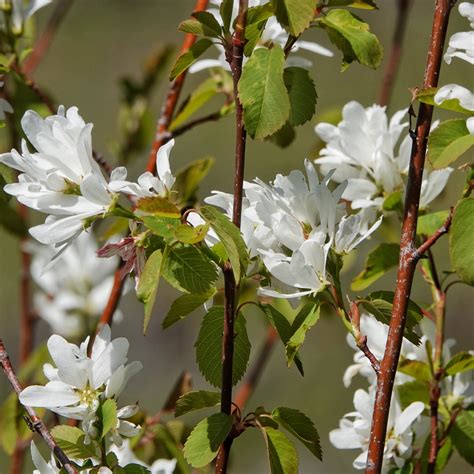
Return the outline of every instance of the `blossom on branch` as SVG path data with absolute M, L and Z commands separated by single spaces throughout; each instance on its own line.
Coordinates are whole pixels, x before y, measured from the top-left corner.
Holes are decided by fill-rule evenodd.
M 449 41 L 447 50 L 444 56 L 444 59 L 448 65 L 451 63 L 453 57 L 457 57 L 474 65 L 474 31 L 471 29 L 474 29 L 474 4 L 467 2 L 461 2 L 458 8 L 460 15 L 467 18 L 470 23 L 471 31 L 465 32 L 458 32 L 452 35 Z

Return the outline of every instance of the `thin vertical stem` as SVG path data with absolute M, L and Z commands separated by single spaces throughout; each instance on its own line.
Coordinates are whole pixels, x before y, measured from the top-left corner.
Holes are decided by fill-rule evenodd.
M 387 342 L 379 376 L 378 377 L 369 446 L 366 473 L 372 474 L 381 472 L 390 405 L 394 382 L 403 338 L 407 309 L 411 291 L 414 274 L 419 255 L 415 247 L 416 230 L 421 187 L 428 137 L 432 121 L 433 109 L 431 105 L 421 103 L 419 109 L 411 154 L 400 245 L 399 267 Z M 423 87 L 425 88 L 437 86 L 450 12 L 455 2 L 451 0 L 436 0 L 431 38 L 427 58 Z
M 412 2 L 412 0 L 397 0 L 397 16 L 395 28 L 392 40 L 391 48 L 384 72 L 378 103 L 381 105 L 388 105 L 392 95 L 394 84 L 399 68 L 402 50 L 409 10 Z
M 248 0 L 239 0 L 239 9 L 232 40 L 232 50 L 227 52 L 227 58 L 230 63 L 233 79 L 236 110 L 236 132 L 233 219 L 233 223 L 240 228 L 242 206 L 246 140 L 246 132 L 243 117 L 243 107 L 240 101 L 238 91 L 238 85 L 242 72 L 242 64 L 244 52 L 245 36 L 245 30 L 247 18 Z M 231 416 L 232 410 L 233 363 L 234 345 L 235 302 L 238 285 L 235 281 L 232 269 L 230 265 L 224 270 L 225 298 L 224 327 L 223 331 L 221 408 L 221 412 Z M 217 456 L 215 474 L 226 474 L 228 462 L 233 439 L 230 434 L 220 448 Z

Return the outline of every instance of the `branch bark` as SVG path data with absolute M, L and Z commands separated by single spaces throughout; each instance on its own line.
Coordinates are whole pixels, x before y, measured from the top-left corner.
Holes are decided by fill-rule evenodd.
M 77 474 L 76 470 L 67 456 L 57 444 L 46 426 L 38 416 L 33 408 L 27 406 L 23 406 L 28 415 L 30 429 L 37 432 L 41 436 L 55 456 L 64 468 L 68 474 Z M 9 357 L 2 340 L 0 338 L 0 364 L 4 373 L 18 396 L 21 392 L 22 388 L 11 364 Z
M 170 138 L 168 133 L 170 124 L 174 114 L 187 72 L 188 71 L 184 71 L 172 81 L 168 90 L 166 98 L 161 111 L 160 117 L 157 124 L 157 128 L 155 136 L 149 156 L 147 167 L 147 171 L 154 172 L 155 168 L 156 155 L 161 146 L 165 144 Z M 180 50 L 180 54 L 185 52 L 196 42 L 196 36 L 191 33 L 186 34 Z M 206 9 L 208 4 L 208 0 L 197 0 L 195 5 L 194 12 L 202 11 Z
M 391 398 L 402 342 L 408 304 L 417 260 L 415 244 L 419 202 L 428 137 L 432 121 L 433 109 L 431 105 L 420 103 L 414 138 L 411 153 L 402 227 L 399 266 L 392 313 L 384 356 L 381 362 L 381 369 L 378 377 L 366 469 L 366 473 L 375 474 L 382 470 L 383 456 Z M 423 88 L 433 87 L 437 86 L 450 12 L 456 1 L 452 0 L 436 0 L 433 24 L 424 77 Z
M 397 15 L 396 24 L 392 40 L 391 48 L 388 60 L 384 72 L 378 103 L 381 105 L 385 106 L 389 104 L 391 98 L 396 77 L 399 68 L 402 50 L 409 10 L 412 2 L 411 0 L 397 0 Z

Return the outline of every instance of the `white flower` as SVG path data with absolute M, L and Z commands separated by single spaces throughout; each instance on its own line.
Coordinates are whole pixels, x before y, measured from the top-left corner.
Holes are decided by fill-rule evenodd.
M 367 459 L 374 397 L 373 390 L 371 394 L 359 388 L 354 395 L 354 403 L 355 411 L 347 414 L 340 420 L 339 428 L 330 432 L 329 437 L 332 444 L 339 449 L 362 449 L 361 453 L 353 462 L 353 468 L 360 470 L 365 468 Z M 396 394 L 394 392 L 387 429 L 387 434 L 384 452 L 384 462 L 382 472 L 387 472 L 394 467 L 402 468 L 411 455 L 414 437 L 413 425 L 424 410 L 424 402 L 414 402 L 402 411 Z
M 44 244 L 53 244 L 62 251 L 82 232 L 85 219 L 104 214 L 112 204 L 113 198 L 108 189 L 107 183 L 92 155 L 91 136 L 92 124 L 86 124 L 80 116 L 76 107 L 72 107 L 66 110 L 60 105 L 58 114 L 43 119 L 34 111 L 27 111 L 21 121 L 23 130 L 37 152 L 31 153 L 28 149 L 26 142 L 22 140 L 22 153 L 13 150 L 0 156 L 0 162 L 20 171 L 19 182 L 6 185 L 4 189 L 8 193 L 17 197 L 18 201 L 31 208 L 49 214 L 44 224 L 30 228 L 30 233 L 35 239 Z
M 56 465 L 55 459 L 52 454 L 49 462 L 46 462 L 40 453 L 36 446 L 33 440 L 30 445 L 31 455 L 33 463 L 36 468 L 33 470 L 33 474 L 59 474 L 60 470 Z
M 262 45 L 271 42 L 284 47 L 288 39 L 288 34 L 278 22 L 275 17 L 270 17 L 267 21 L 259 42 Z M 230 70 L 230 67 L 226 60 L 224 47 L 220 44 L 215 44 L 219 52 L 218 59 L 204 59 L 196 61 L 189 69 L 190 74 L 196 72 L 215 67 L 220 67 L 226 70 Z M 301 40 L 300 39 L 292 46 L 292 51 L 295 52 L 301 49 L 324 56 L 333 57 L 333 52 L 317 43 Z M 312 66 L 311 61 L 301 57 L 290 55 L 287 61 L 287 66 L 298 66 L 308 68 Z M 210 0 L 216 7 L 208 10 L 217 20 L 221 25 L 223 24 L 218 7 L 222 4 L 222 0 Z M 270 0 L 249 0 L 249 7 L 254 7 L 267 4 Z M 232 15 L 231 26 L 238 13 L 238 3 L 234 2 Z
M 453 34 L 449 40 L 447 50 L 444 56 L 444 60 L 449 64 L 451 63 L 453 57 L 457 57 L 466 61 L 474 65 L 474 31 L 469 31 L 467 32 L 460 32 Z M 466 17 L 470 23 L 470 27 L 474 29 L 474 4 L 467 2 L 463 2 L 459 4 L 458 10 L 462 17 Z
M 12 15 L 11 20 L 12 32 L 17 35 L 22 34 L 24 27 L 24 23 L 35 13 L 41 8 L 52 2 L 52 0 L 31 0 L 27 1 L 21 0 L 11 0 L 12 10 Z M 0 15 L 0 29 L 6 30 L 7 25 L 3 17 L 4 13 Z
M 95 413 L 99 406 L 101 400 L 118 397 L 131 377 L 141 370 L 142 366 L 141 362 L 132 362 L 126 366 L 129 344 L 126 338 L 111 339 L 110 327 L 106 324 L 95 338 L 90 357 L 87 353 L 89 337 L 79 346 L 69 343 L 60 336 L 54 335 L 49 338 L 47 345 L 55 366 L 46 363 L 43 368 L 45 375 L 49 381 L 45 386 L 29 386 L 22 391 L 19 398 L 21 403 L 27 406 L 48 408 L 52 411 L 69 418 L 83 420 L 83 426 L 85 433 L 93 437 L 97 434 L 94 427 Z
M 407 123 L 401 123 L 405 110 L 398 111 L 389 122 L 384 108 L 377 105 L 364 109 L 360 103 L 353 101 L 345 105 L 342 111 L 343 119 L 337 126 L 327 123 L 319 123 L 314 130 L 326 144 L 316 161 L 324 174 L 335 168 L 333 179 L 337 182 L 347 181 L 347 186 L 342 196 L 345 200 L 350 201 L 353 209 L 362 209 L 373 208 L 376 212 L 364 214 L 365 218 L 375 219 L 376 214 L 381 212 L 384 199 L 390 193 L 403 189 L 408 172 L 410 152 L 412 143 L 409 134 L 404 138 L 397 150 L 396 146 Z M 420 206 L 425 207 L 442 192 L 451 173 L 451 167 L 431 172 L 425 171 L 423 178 Z
M 150 172 L 146 172 L 139 176 L 137 183 L 126 181 L 127 171 L 125 167 L 120 167 L 113 170 L 109 186 L 111 190 L 128 194 L 139 198 L 143 198 L 156 196 L 167 197 L 170 193 L 171 189 L 175 182 L 175 178 L 170 170 L 169 157 L 176 140 L 172 139 L 160 148 L 156 157 L 156 164 L 157 176 Z
M 31 273 L 33 278 L 39 289 L 34 295 L 35 308 L 41 318 L 50 325 L 54 333 L 67 337 L 76 337 L 82 334 L 90 332 L 90 328 L 96 321 L 104 309 L 113 284 L 114 278 L 113 274 L 117 265 L 117 259 L 101 260 L 95 255 L 98 247 L 94 237 L 91 233 L 83 232 L 60 257 L 61 263 L 44 272 L 44 268 L 55 254 L 54 247 L 35 244 L 29 245 L 26 250 L 32 254 Z
M 474 94 L 466 88 L 456 84 L 447 84 L 449 85 L 442 86 L 437 92 L 434 97 L 435 104 L 442 104 L 446 100 L 450 100 L 457 99 L 461 107 L 470 111 L 474 111 Z

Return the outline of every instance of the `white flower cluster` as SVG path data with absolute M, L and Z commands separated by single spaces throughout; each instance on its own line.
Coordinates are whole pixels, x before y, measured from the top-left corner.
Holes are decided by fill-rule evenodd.
M 278 22 L 275 17 L 270 17 L 267 22 L 264 30 L 260 39 L 260 44 L 265 44 L 271 42 L 284 47 L 288 38 L 288 34 Z M 219 67 L 230 71 L 230 67 L 226 60 L 224 48 L 221 44 L 216 43 L 215 46 L 219 51 L 219 55 L 217 59 L 205 59 L 196 61 L 189 69 L 190 73 L 194 73 L 206 69 Z M 329 57 L 333 56 L 333 52 L 315 42 L 306 41 L 299 39 L 291 49 L 295 52 L 301 49 L 314 53 Z M 306 58 L 290 55 L 287 61 L 287 66 L 297 66 L 307 68 L 311 67 L 312 63 Z M 223 0 L 211 0 L 211 3 L 216 6 L 208 11 L 213 14 L 219 23 L 223 24 L 219 9 Z M 249 0 L 249 7 L 254 7 L 267 4 L 270 0 Z M 232 15 L 231 26 L 238 13 L 238 2 L 234 2 Z
M 104 309 L 113 284 L 117 260 L 112 258 L 102 262 L 96 255 L 98 245 L 92 233 L 84 232 L 76 238 L 69 248 L 60 256 L 61 264 L 56 265 L 46 271 L 43 270 L 54 255 L 54 247 L 30 243 L 27 249 L 33 256 L 31 264 L 31 274 L 38 288 L 34 295 L 34 307 L 40 317 L 50 325 L 53 333 L 69 338 L 90 333 Z M 115 314 L 114 321 L 119 320 L 120 314 Z
M 384 107 L 376 105 L 366 108 L 353 100 L 344 106 L 342 112 L 342 120 L 337 126 L 327 123 L 319 123 L 314 130 L 326 144 L 315 161 L 320 166 L 323 174 L 335 168 L 333 179 L 337 182 L 347 181 L 347 186 L 342 196 L 345 200 L 350 201 L 353 209 L 359 209 L 363 211 L 364 218 L 371 222 L 381 213 L 384 200 L 391 193 L 404 190 L 409 164 L 412 140 L 408 133 L 397 149 L 397 145 L 403 130 L 408 126 L 407 122 L 401 122 L 407 110 L 398 111 L 389 121 Z M 421 190 L 420 207 L 427 207 L 442 191 L 446 185 L 452 171 L 451 167 L 430 172 L 425 170 Z
M 348 344 L 355 350 L 354 364 L 348 367 L 342 380 L 347 388 L 355 375 L 359 374 L 366 378 L 369 383 L 368 391 L 358 389 L 354 395 L 354 411 L 347 414 L 340 420 L 339 428 L 330 432 L 330 441 L 337 449 L 358 449 L 362 451 L 353 462 L 354 469 L 364 469 L 366 464 L 376 383 L 375 373 L 370 363 L 363 353 L 356 347 L 352 335 L 347 335 Z M 414 379 L 412 377 L 398 372 L 395 379 L 395 389 L 393 393 L 385 447 L 383 473 L 395 467 L 401 468 L 412 457 L 415 441 L 424 441 L 424 437 L 429 431 L 430 421 L 428 416 L 421 416 L 427 407 L 422 401 L 415 401 L 403 409 L 397 389 L 401 385 Z M 474 397 L 467 395 L 473 375 L 467 371 L 443 378 L 442 395 L 450 400 L 450 405 L 466 407 L 474 401 Z M 389 328 L 368 314 L 361 314 L 361 333 L 367 336 L 367 342 L 374 356 L 380 360 L 383 356 Z M 425 317 L 420 325 L 424 334 L 418 347 L 404 339 L 401 354 L 401 359 L 416 360 L 428 364 L 426 344 L 429 340 L 434 347 L 434 323 Z M 456 342 L 449 338 L 444 344 L 443 355 L 445 364 L 451 357 L 451 349 Z
M 474 4 L 467 2 L 461 2 L 458 8 L 461 15 L 467 18 L 470 23 L 471 31 L 456 33 L 450 38 L 448 48 L 444 56 L 445 63 L 450 64 L 454 56 L 467 62 L 474 66 Z M 471 112 L 474 112 L 474 93 L 468 89 L 460 85 L 454 84 L 448 84 L 439 89 L 434 98 L 435 104 L 441 104 L 447 100 L 457 99 L 461 107 Z M 467 128 L 470 134 L 474 134 L 474 117 L 469 117 L 466 121 Z

